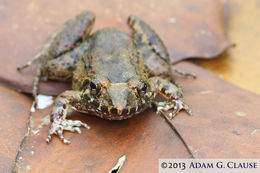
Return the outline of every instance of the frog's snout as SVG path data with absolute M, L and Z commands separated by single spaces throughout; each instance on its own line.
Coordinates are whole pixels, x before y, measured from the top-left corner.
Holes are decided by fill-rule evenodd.
M 124 83 L 115 83 L 117 84 L 112 84 L 108 89 L 107 91 L 110 98 L 112 102 L 112 107 L 110 111 L 113 114 L 117 114 L 121 115 L 123 113 L 123 109 L 126 108 L 127 104 L 127 95 L 129 91 L 129 90 L 126 84 Z
M 134 97 L 135 99 L 135 96 L 131 91 L 126 83 L 115 83 L 117 84 L 112 84 L 108 89 L 107 91 L 110 98 L 112 102 L 112 105 L 110 105 L 110 109 L 108 109 L 109 113 L 113 114 L 122 115 L 130 114 L 132 112 L 131 109 L 136 103 Z
M 120 115 L 125 115 L 129 112 L 127 108 L 121 105 L 116 105 L 108 111 L 111 112 L 109 113 Z

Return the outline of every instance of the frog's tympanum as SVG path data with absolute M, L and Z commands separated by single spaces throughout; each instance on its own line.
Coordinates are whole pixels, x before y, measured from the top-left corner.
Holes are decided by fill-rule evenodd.
M 69 20 L 59 29 L 49 37 L 37 55 L 33 59 L 23 66 L 17 69 L 20 70 L 29 66 L 34 62 L 38 60 L 39 62 L 34 80 L 33 95 L 37 97 L 37 90 L 40 77 L 47 79 L 65 81 L 72 81 L 72 90 L 68 90 L 60 94 L 55 101 L 51 111 L 51 124 L 48 137 L 45 141 L 49 142 L 53 134 L 56 134 L 65 144 L 70 142 L 63 137 L 63 130 L 81 133 L 79 127 L 91 128 L 87 124 L 77 120 L 67 120 L 68 115 L 75 111 L 91 114 L 110 120 L 121 120 L 129 118 L 143 111 L 148 108 L 153 104 L 157 107 L 157 112 L 173 109 L 173 112 L 169 114 L 172 119 L 181 109 L 185 109 L 190 115 L 192 112 L 184 101 L 181 88 L 172 75 L 172 70 L 186 76 L 195 76 L 191 73 L 186 73 L 171 67 L 167 50 L 161 40 L 153 29 L 136 16 L 131 15 L 128 19 L 128 24 L 132 32 L 131 34 L 113 27 L 105 28 L 90 34 L 95 18 L 94 14 L 86 10 L 77 16 Z M 164 97 L 166 101 L 156 101 L 154 97 L 158 94 Z

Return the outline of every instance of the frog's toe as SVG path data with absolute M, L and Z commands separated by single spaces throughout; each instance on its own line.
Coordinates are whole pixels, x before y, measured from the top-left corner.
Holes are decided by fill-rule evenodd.
M 64 138 L 63 133 L 62 135 L 63 131 L 64 130 L 58 130 L 57 133 L 58 131 L 58 135 L 60 139 L 61 139 L 63 143 L 68 144 L 70 144 L 70 141 Z
M 63 133 L 62 135 L 63 131 L 63 130 L 62 126 L 55 123 L 53 123 L 49 131 L 49 133 L 46 139 L 46 142 L 49 143 L 50 143 L 51 139 L 52 139 L 52 135 L 56 134 L 61 139 L 63 143 L 68 144 L 70 144 L 70 141 L 64 138 Z
M 65 130 L 73 132 L 81 133 L 81 131 L 79 127 L 83 126 L 84 127 L 88 129 L 90 129 L 90 125 L 89 127 L 86 123 L 82 123 L 81 121 L 77 120 L 62 120 L 58 121 L 54 121 L 51 126 L 49 132 L 47 139 L 46 137 L 46 142 L 49 143 L 50 143 L 53 134 L 59 135 L 58 136 L 62 141 L 62 142 L 66 144 L 70 144 L 70 141 L 64 138 L 63 134 L 63 130 Z
M 62 136 L 62 131 L 58 131 L 57 133 L 59 138 L 61 139 L 64 144 L 70 144 L 70 141 L 64 138 L 63 134 Z M 50 132 L 47 138 L 46 137 L 46 142 L 49 143 L 50 143 L 51 139 L 53 134 L 50 134 Z
M 191 72 L 187 72 L 177 68 L 173 67 L 172 66 L 172 70 L 177 73 L 183 76 L 188 77 L 195 78 L 193 79 L 197 78 L 197 75 L 195 73 Z
M 46 142 L 49 143 L 50 143 L 50 141 L 52 137 L 52 136 L 53 135 L 49 134 L 46 139 Z
M 78 127 L 82 127 L 81 126 L 86 128 L 89 129 L 90 129 L 90 125 L 89 127 L 86 123 L 82 123 L 81 121 L 77 120 L 67 120 L 63 122 L 63 129 L 66 130 L 73 132 L 76 132 L 80 134 L 81 132 L 80 128 Z
M 90 129 L 90 126 L 85 123 L 82 122 L 78 120 L 68 120 L 64 121 L 64 127 L 67 128 L 69 128 L 65 130 L 69 130 L 71 131 L 70 129 L 74 129 L 72 130 L 74 132 L 75 131 L 79 132 L 75 129 L 80 129 L 77 127 L 81 127 L 82 126 L 88 129 Z
M 188 114 L 192 116 L 193 114 L 191 110 L 187 104 L 185 103 L 183 99 L 179 99 L 175 101 L 175 105 L 174 110 L 178 111 L 175 113 L 177 114 L 180 110 L 184 109 Z
M 167 111 L 173 108 L 174 108 L 174 111 L 168 115 L 171 120 L 177 113 L 175 107 L 176 106 L 172 103 L 167 101 L 163 101 L 161 102 L 156 102 L 155 104 L 157 108 L 157 114 L 159 114 L 159 113 Z
M 157 109 L 157 113 L 168 111 L 168 110 L 172 109 L 174 110 L 170 113 L 168 115 L 169 118 L 172 119 L 183 109 L 190 115 L 194 115 L 193 114 L 191 110 L 187 104 L 185 103 L 183 99 L 177 99 L 179 100 L 174 100 L 174 103 L 166 101 L 162 102 L 158 102 L 156 103 Z
M 71 132 L 75 132 L 75 131 L 80 134 L 81 134 L 81 131 L 79 127 L 71 127 L 71 129 L 65 129 L 71 131 Z

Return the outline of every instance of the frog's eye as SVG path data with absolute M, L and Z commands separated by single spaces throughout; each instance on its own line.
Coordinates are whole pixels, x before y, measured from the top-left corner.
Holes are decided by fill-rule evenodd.
M 91 81 L 90 84 L 90 88 L 91 90 L 95 90 L 97 87 L 95 83 Z
M 146 92 L 148 88 L 148 85 L 146 83 L 142 82 L 138 85 L 138 89 L 137 87 L 138 91 L 138 94 L 141 96 L 143 96 Z
M 146 83 L 142 83 L 141 88 L 142 91 L 145 92 L 146 92 L 147 88 L 147 84 Z
M 101 89 L 101 88 L 98 82 L 96 81 L 91 81 L 89 84 L 89 86 L 91 94 L 94 94 L 95 95 L 99 93 Z

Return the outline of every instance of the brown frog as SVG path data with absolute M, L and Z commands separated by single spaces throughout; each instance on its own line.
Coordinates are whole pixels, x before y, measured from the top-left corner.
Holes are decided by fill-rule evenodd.
M 102 118 L 110 120 L 120 120 L 129 118 L 143 111 L 153 104 L 157 107 L 157 112 L 173 109 L 173 112 L 169 114 L 172 119 L 181 109 L 185 109 L 191 116 L 192 112 L 184 101 L 181 88 L 177 82 L 172 78 L 172 70 L 173 70 L 183 75 L 195 77 L 193 73 L 186 73 L 171 67 L 167 50 L 158 35 L 145 23 L 137 17 L 132 15 L 128 19 L 128 24 L 132 31 L 131 36 L 126 32 L 120 30 L 112 27 L 99 30 L 92 34 L 90 32 L 93 26 L 95 18 L 93 12 L 85 11 L 77 16 L 69 20 L 58 30 L 50 36 L 37 55 L 33 59 L 23 66 L 17 69 L 20 70 L 29 66 L 38 59 L 39 61 L 36 74 L 34 81 L 33 94 L 36 99 L 38 85 L 40 77 L 53 80 L 72 81 L 72 90 L 65 91 L 58 96 L 55 101 L 51 111 L 51 124 L 48 136 L 46 140 L 49 143 L 53 134 L 57 135 L 66 144 L 71 143 L 63 137 L 63 130 L 75 131 L 80 133 L 80 127 L 90 128 L 87 124 L 80 121 L 67 120 L 67 116 L 74 111 L 97 115 Z M 158 93 L 165 98 L 165 101 L 155 101 L 155 97 Z

